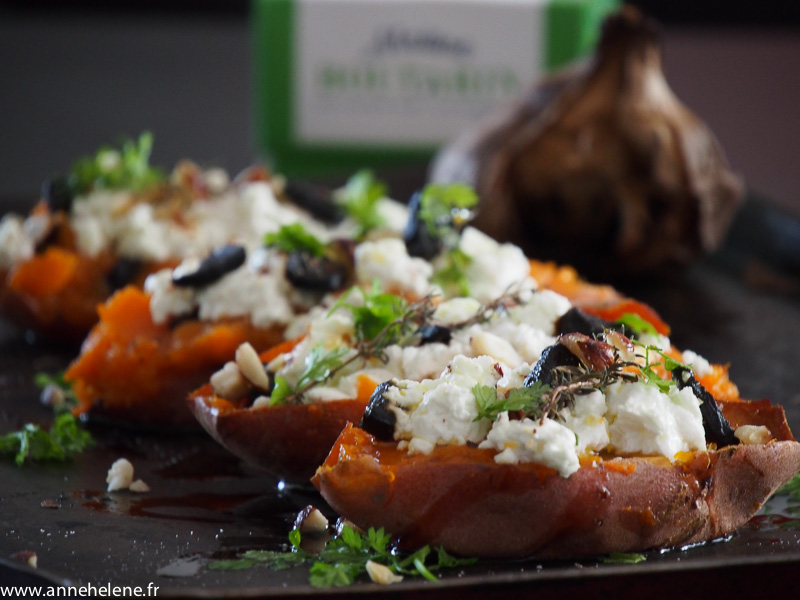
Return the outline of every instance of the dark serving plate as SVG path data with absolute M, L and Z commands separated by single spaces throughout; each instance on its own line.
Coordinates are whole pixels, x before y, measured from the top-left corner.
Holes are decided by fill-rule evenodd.
M 632 565 L 608 564 L 599 559 L 559 562 L 524 561 L 482 562 L 461 570 L 443 573 L 439 584 L 410 579 L 387 588 L 364 582 L 345 589 L 321 590 L 309 587 L 307 566 L 279 571 L 258 567 L 242 571 L 213 571 L 205 568 L 207 561 L 249 549 L 281 549 L 297 511 L 310 503 L 330 512 L 312 490 L 279 489 L 278 482 L 237 460 L 204 435 L 165 431 L 137 432 L 100 424 L 91 424 L 98 446 L 67 464 L 33 464 L 18 468 L 10 461 L 0 462 L 0 585 L 77 585 L 158 586 L 158 597 L 254 597 L 349 596 L 366 593 L 397 597 L 481 597 L 498 593 L 544 598 L 580 592 L 628 599 L 676 592 L 681 597 L 721 597 L 788 589 L 800 564 L 800 530 L 781 496 L 773 499 L 752 521 L 728 539 L 687 549 L 646 553 L 646 561 Z M 800 368 L 796 365 L 800 322 L 800 305 L 793 286 L 775 287 L 783 278 L 760 278 L 773 286 L 771 290 L 756 289 L 745 283 L 752 271 L 740 260 L 725 256 L 699 263 L 680 275 L 629 287 L 626 291 L 652 304 L 673 327 L 672 340 L 680 347 L 693 349 L 714 362 L 731 363 L 730 373 L 746 399 L 770 398 L 784 405 L 793 431 L 800 431 Z M 49 410 L 39 404 L 32 377 L 38 371 L 57 371 L 68 362 L 70 355 L 29 343 L 6 324 L 0 331 L 0 433 L 17 428 L 26 421 L 50 422 Z M 106 471 L 117 457 L 127 457 L 151 489 L 148 494 L 106 493 Z M 18 551 L 33 551 L 38 556 L 38 570 L 17 565 L 8 558 Z

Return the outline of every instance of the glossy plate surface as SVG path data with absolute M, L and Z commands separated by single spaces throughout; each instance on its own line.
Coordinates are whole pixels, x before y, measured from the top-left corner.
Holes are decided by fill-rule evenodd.
M 53 583 L 158 587 L 158 597 L 270 597 L 332 594 L 309 586 L 307 567 L 278 571 L 257 567 L 243 571 L 213 571 L 205 568 L 207 561 L 250 549 L 282 549 L 297 511 L 310 503 L 326 510 L 318 494 L 308 490 L 278 490 L 278 482 L 239 462 L 206 436 L 166 431 L 136 432 L 98 423 L 90 426 L 99 446 L 67 464 L 28 465 L 19 469 L 10 461 L 0 462 L 0 585 L 47 585 Z M 464 570 L 444 573 L 440 585 L 412 579 L 388 588 L 364 582 L 334 594 L 375 593 L 396 597 L 479 597 L 496 592 L 545 597 L 602 590 L 617 597 L 639 597 L 655 588 L 691 597 L 729 591 L 736 594 L 788 584 L 793 571 L 800 568 L 800 523 L 780 496 L 729 540 L 664 553 L 646 552 L 646 561 L 634 565 L 608 564 L 596 559 L 553 563 L 537 561 L 481 562 Z M 742 265 L 718 262 L 698 264 L 686 273 L 624 290 L 654 306 L 673 327 L 672 341 L 680 347 L 695 350 L 713 362 L 731 362 L 731 377 L 739 386 L 743 397 L 754 399 L 768 397 L 784 406 L 794 433 L 800 432 L 800 369 L 797 364 L 800 305 L 797 296 L 756 290 L 744 284 Z M 23 337 L 4 324 L 0 344 L 0 434 L 17 428 L 26 421 L 50 422 L 49 410 L 39 404 L 33 373 L 63 369 L 71 354 L 25 343 Z M 118 457 L 127 457 L 152 491 L 145 494 L 105 492 L 107 468 Z M 19 551 L 36 552 L 39 569 L 17 568 L 8 558 Z

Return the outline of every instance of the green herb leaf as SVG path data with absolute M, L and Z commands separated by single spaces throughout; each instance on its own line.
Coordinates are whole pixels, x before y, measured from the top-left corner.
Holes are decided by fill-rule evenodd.
M 624 326 L 637 334 L 644 334 L 659 335 L 657 330 L 653 325 L 638 314 L 634 313 L 625 313 L 616 320 L 616 323 Z
M 276 247 L 287 254 L 296 251 L 302 251 L 307 252 L 315 256 L 321 256 L 324 251 L 324 244 L 305 229 L 301 223 L 298 222 L 282 226 L 278 232 L 268 233 L 264 236 L 264 242 L 267 247 Z
M 442 255 L 442 266 L 435 271 L 432 278 L 432 282 L 440 285 L 445 293 L 451 296 L 470 296 L 469 280 L 466 273 L 467 269 L 472 262 L 472 258 L 460 249 L 456 247 L 450 249 Z
M 274 406 L 284 404 L 286 399 L 294 393 L 294 391 L 288 382 L 285 377 L 276 375 L 275 378 L 275 382 L 270 399 L 269 405 Z
M 477 558 L 456 558 L 445 551 L 443 547 L 439 546 L 437 549 L 437 556 L 438 562 L 435 568 L 454 568 L 473 565 L 477 562 Z
M 472 389 L 478 408 L 478 414 L 475 420 L 486 419 L 494 421 L 501 412 L 521 411 L 530 417 L 539 417 L 546 404 L 545 395 L 550 391 L 549 387 L 537 381 L 534 386 L 512 389 L 506 398 L 497 398 L 497 393 L 495 389 L 489 386 L 474 385 Z
M 608 564 L 637 564 L 646 561 L 646 557 L 642 554 L 638 553 L 626 553 L 614 552 L 605 557 L 602 558 L 602 562 Z
M 150 132 L 143 132 L 137 140 L 126 140 L 119 149 L 107 146 L 100 148 L 95 155 L 81 158 L 73 165 L 69 178 L 70 185 L 74 193 L 83 194 L 95 189 L 130 189 L 137 191 L 150 185 L 164 181 L 165 175 L 160 170 L 150 166 L 149 161 L 154 138 Z
M 794 501 L 800 502 L 800 473 L 793 476 L 777 493 L 777 494 L 790 496 Z
M 226 571 L 237 570 L 244 570 L 252 568 L 257 562 L 257 561 L 245 559 L 221 559 L 219 560 L 214 560 L 207 563 L 206 567 L 210 570 L 222 570 Z
M 310 569 L 310 577 L 309 582 L 313 587 L 324 588 L 348 586 L 353 583 L 360 572 L 359 568 L 353 565 L 341 563 L 331 564 L 320 562 L 315 562 Z
M 451 184 L 427 184 L 421 193 L 419 217 L 423 220 L 430 234 L 440 237 L 441 227 L 450 228 L 454 225 L 458 228 L 463 226 L 470 218 L 465 218 L 464 222 L 459 222 L 460 216 L 458 209 L 467 210 L 475 207 L 478 203 L 478 196 L 470 186 L 460 183 Z
M 393 322 L 400 320 L 409 307 L 406 300 L 400 296 L 382 292 L 377 279 L 369 292 L 357 287 L 353 288 L 343 295 L 335 305 L 329 311 L 329 315 L 342 307 L 352 312 L 357 339 L 361 341 L 371 341 L 388 328 L 386 335 L 385 345 L 395 344 L 405 334 L 409 333 L 411 325 L 399 322 L 392 326 Z M 363 305 L 357 305 L 347 301 L 353 291 L 361 294 L 363 298 Z
M 92 445 L 93 441 L 89 433 L 80 428 L 73 415 L 65 412 L 57 415 L 49 432 L 34 424 L 27 424 L 19 431 L 6 434 L 0 437 L 0 455 L 14 455 L 16 464 L 20 466 L 27 460 L 40 461 L 65 461 Z
M 62 394 L 64 399 L 64 404 L 52 404 L 52 408 L 56 412 L 68 411 L 77 406 L 78 402 L 77 397 L 72 389 L 72 384 L 65 380 L 63 371 L 52 375 L 43 372 L 37 373 L 34 377 L 34 382 L 37 387 L 44 389 L 51 387 Z
M 309 555 L 303 552 L 285 552 L 254 550 L 250 550 L 241 555 L 242 559 L 265 564 L 267 566 L 276 570 L 283 570 L 304 564 L 308 560 Z
M 356 238 L 360 238 L 370 231 L 384 225 L 384 220 L 378 212 L 378 201 L 387 196 L 387 186 L 382 182 L 376 179 L 370 170 L 361 170 L 350 177 L 345 186 L 335 193 L 336 200 L 341 204 L 347 214 L 357 222 L 359 229 Z
M 306 368 L 299 378 L 297 385 L 297 390 L 302 389 L 306 385 L 313 382 L 321 383 L 327 380 L 330 375 L 331 371 L 341 364 L 344 358 L 351 350 L 346 347 L 339 347 L 326 352 L 322 344 L 318 344 L 311 351 L 305 360 Z

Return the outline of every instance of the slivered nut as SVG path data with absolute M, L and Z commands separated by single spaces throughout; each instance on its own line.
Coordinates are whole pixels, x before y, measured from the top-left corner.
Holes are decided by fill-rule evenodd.
M 211 376 L 210 381 L 214 393 L 221 398 L 234 399 L 244 396 L 249 392 L 250 385 L 247 379 L 245 379 L 236 363 L 229 361 L 218 371 Z
M 236 352 L 235 357 L 236 364 L 244 377 L 246 379 L 257 388 L 266 391 L 270 389 L 270 381 L 266 371 L 257 353 L 250 343 L 246 342 L 239 346 Z
M 141 479 L 137 479 L 131 483 L 128 489 L 133 492 L 140 493 L 145 493 L 150 491 L 150 487 Z
M 487 355 L 498 361 L 507 365 L 517 365 L 522 362 L 522 358 L 513 346 L 509 342 L 498 336 L 487 332 L 479 332 L 471 338 L 470 344 L 476 355 Z
M 744 445 L 751 445 L 766 444 L 773 439 L 770 431 L 766 426 L 745 425 L 737 427 L 734 433 L 735 437 L 739 439 Z
M 387 585 L 400 582 L 404 579 L 402 576 L 394 573 L 385 565 L 369 560 L 366 562 L 366 569 L 368 574 L 373 582 L 383 585 Z
M 294 526 L 303 533 L 320 533 L 326 531 L 328 527 L 328 520 L 318 509 L 311 505 L 308 505 L 297 514 Z

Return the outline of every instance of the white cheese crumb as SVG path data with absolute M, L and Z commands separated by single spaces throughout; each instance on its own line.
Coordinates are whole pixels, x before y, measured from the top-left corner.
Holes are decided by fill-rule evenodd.
M 683 362 L 691 366 L 694 373 L 697 377 L 704 377 L 713 374 L 713 367 L 707 359 L 691 350 L 684 350 L 682 353 Z
M 487 235 L 472 227 L 466 227 L 460 236 L 459 248 L 472 259 L 465 271 L 471 296 L 482 302 L 488 302 L 502 295 L 513 285 L 525 282 L 528 287 L 536 288 L 536 283 L 530 276 L 530 264 L 520 248 L 512 244 L 500 244 Z
M 384 290 L 394 293 L 407 293 L 415 297 L 424 297 L 430 288 L 429 280 L 433 274 L 433 267 L 429 262 L 419 258 L 409 256 L 404 242 L 396 238 L 385 238 L 380 240 L 363 242 L 356 247 L 355 253 L 356 276 L 359 282 L 369 283 L 377 279 L 381 283 Z
M 677 453 L 705 449 L 705 437 L 700 410 L 700 402 L 689 387 L 679 390 L 671 388 L 668 394 L 660 392 L 656 387 L 641 382 L 633 383 L 616 383 L 609 387 L 607 397 L 610 443 L 619 453 L 628 454 L 660 455 L 673 459 Z
M 17 262 L 30 259 L 34 253 L 34 242 L 26 233 L 23 219 L 16 215 L 6 215 L 0 222 L 0 268 L 7 269 Z
M 495 449 L 500 451 L 494 458 L 495 462 L 502 464 L 516 464 L 520 462 L 536 462 L 554 469 L 563 477 L 568 477 L 579 469 L 580 465 L 576 450 L 576 436 L 574 432 L 558 422 L 545 418 L 543 422 L 526 418 L 521 420 L 510 420 L 507 411 L 498 416 L 486 438 L 478 447 Z

